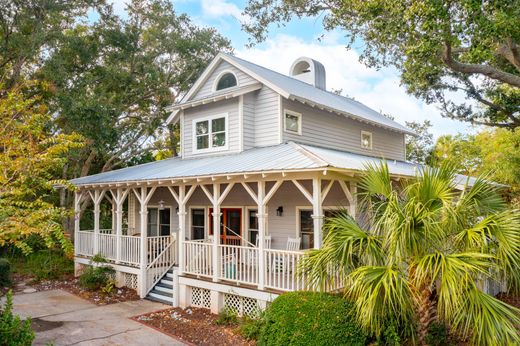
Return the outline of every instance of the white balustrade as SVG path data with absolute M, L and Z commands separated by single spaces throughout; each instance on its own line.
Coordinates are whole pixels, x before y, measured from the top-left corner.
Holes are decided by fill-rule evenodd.
M 162 252 L 173 240 L 173 237 L 170 235 L 166 236 L 164 236 L 148 237 L 147 239 L 148 263 L 152 263 Z
M 303 257 L 304 253 L 299 251 L 287 251 L 283 250 L 265 249 L 265 287 L 283 291 L 292 291 L 305 289 L 304 278 L 297 276 L 298 263 Z
M 147 293 L 153 288 L 158 281 L 162 278 L 175 262 L 176 256 L 177 258 L 176 242 L 173 238 L 169 236 L 170 240 L 169 242 L 165 242 L 161 239 L 158 243 L 163 244 L 168 244 L 155 256 L 154 260 L 149 263 L 146 269 L 146 287 Z
M 219 279 L 233 281 L 239 283 L 251 284 L 255 285 L 258 284 L 259 267 L 258 264 L 258 248 L 254 247 L 250 247 L 226 245 L 219 245 L 218 250 L 221 257 L 220 266 L 218 275 Z
M 140 237 L 132 236 L 121 236 L 121 255 L 120 262 L 132 265 L 138 266 L 140 258 Z
M 77 254 L 85 256 L 92 256 L 94 251 L 94 233 L 91 229 L 90 231 L 80 231 L 76 232 L 75 237 L 75 241 L 77 244 L 76 248 Z
M 99 234 L 99 243 L 98 245 L 99 253 L 108 260 L 117 260 L 117 235 L 109 234 Z
M 204 277 L 212 277 L 213 273 L 212 266 L 212 244 L 203 242 L 195 241 L 184 241 L 185 270 L 186 273 Z

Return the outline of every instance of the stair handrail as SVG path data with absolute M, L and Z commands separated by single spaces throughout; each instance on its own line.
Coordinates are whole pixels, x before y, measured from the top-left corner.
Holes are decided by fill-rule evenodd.
M 222 223 L 221 224 L 224 228 L 232 233 L 236 236 L 237 236 L 249 246 L 256 247 L 255 245 L 250 242 L 246 239 L 244 238 L 239 234 Z
M 155 263 L 161 259 L 167 251 L 169 251 L 176 242 L 175 239 L 170 242 L 158 256 L 147 266 L 146 271 L 146 278 L 148 278 L 149 271 Z M 152 285 L 147 282 L 146 291 L 146 296 L 153 288 L 164 276 L 170 269 L 173 264 L 173 261 L 171 264 L 165 267 L 166 269 L 162 271 L 158 276 L 157 274 L 157 279 L 153 280 Z M 174 257 L 173 254 L 172 257 Z

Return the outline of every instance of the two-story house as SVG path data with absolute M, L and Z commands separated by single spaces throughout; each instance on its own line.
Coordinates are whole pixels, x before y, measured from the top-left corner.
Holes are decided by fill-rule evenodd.
M 414 135 L 409 129 L 354 100 L 326 91 L 325 66 L 310 58 L 300 58 L 291 66 L 289 75 L 284 75 L 227 54 L 218 54 L 179 104 L 172 105 L 168 122 L 181 124 L 181 156 L 72 180 L 76 187 L 75 262 L 78 273 L 94 254 L 102 254 L 116 270 L 118 284 L 136 288 L 142 298 L 146 296 L 177 306 L 197 306 L 209 308 L 216 312 L 226 305 L 248 315 L 283 292 L 304 288 L 304 280 L 296 275 L 297 264 L 306 249 L 321 247 L 323 218 L 342 207 L 356 217 L 356 183 L 366 164 L 386 160 L 394 179 L 416 176 L 418 166 L 405 162 L 405 135 Z M 80 229 L 80 204 L 90 197 L 93 203 L 94 230 Z M 111 229 L 100 229 L 101 203 L 112 204 L 113 224 Z M 339 289 L 342 283 L 339 279 L 330 283 L 330 290 Z

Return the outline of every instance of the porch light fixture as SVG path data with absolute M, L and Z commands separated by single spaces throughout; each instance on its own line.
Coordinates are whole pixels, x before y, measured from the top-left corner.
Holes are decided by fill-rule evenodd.
M 164 202 L 165 201 L 161 200 L 159 202 L 159 210 L 164 210 Z
M 277 217 L 278 216 L 283 216 L 283 206 L 279 206 L 276 210 Z

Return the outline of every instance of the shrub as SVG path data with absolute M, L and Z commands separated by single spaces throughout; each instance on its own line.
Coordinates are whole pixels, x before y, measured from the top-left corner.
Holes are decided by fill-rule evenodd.
M 339 296 L 324 293 L 310 292 L 292 292 L 281 295 L 275 299 L 265 314 L 265 325 L 262 330 L 259 340 L 259 345 L 365 345 L 366 336 L 356 321 L 353 315 L 353 307 L 351 303 Z
M 219 314 L 217 319 L 214 324 L 221 325 L 234 325 L 238 323 L 238 315 L 236 311 L 232 309 L 228 308 L 224 308 Z
M 258 318 L 253 318 L 245 317 L 242 321 L 240 325 L 239 332 L 245 339 L 250 340 L 258 340 L 261 332 L 264 327 L 265 323 L 265 317 L 262 313 Z
M 34 281 L 49 280 L 56 280 L 68 275 L 73 274 L 74 270 L 73 261 L 69 258 L 60 250 L 41 250 L 31 254 L 27 258 L 25 270 L 26 271 L 34 276 Z
M 13 315 L 12 310 L 12 292 L 8 291 L 5 304 L 2 308 L 0 305 L 0 346 L 10 346 L 21 345 L 19 346 L 31 345 L 35 335 L 31 328 L 31 323 L 30 319 L 22 320 L 19 316 Z
M 115 273 L 114 269 L 110 267 L 106 266 L 94 266 L 90 265 L 92 266 L 87 267 L 84 272 L 80 275 L 79 280 L 80 286 L 86 289 L 91 290 L 99 290 L 102 288 L 107 288 L 110 284 L 112 280 L 111 276 Z
M 11 264 L 8 259 L 4 258 L 0 258 L 0 287 L 4 287 L 10 285 L 11 281 Z
M 428 333 L 426 337 L 426 343 L 431 346 L 449 345 L 450 343 L 449 337 L 447 329 L 445 325 L 440 323 L 432 323 L 429 328 Z

